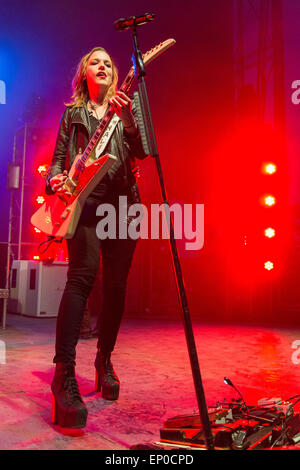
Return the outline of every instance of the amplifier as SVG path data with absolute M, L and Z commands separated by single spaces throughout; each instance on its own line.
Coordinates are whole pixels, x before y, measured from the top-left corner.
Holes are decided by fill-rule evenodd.
M 61 262 L 45 263 L 41 261 L 21 260 L 14 261 L 12 267 L 10 297 L 8 310 L 16 313 L 20 313 L 27 316 L 40 317 L 53 317 L 57 316 L 60 302 L 67 278 L 68 262 Z
M 27 281 L 28 269 L 28 265 L 29 261 L 25 260 L 14 260 L 12 264 L 10 276 L 10 296 L 8 302 L 8 311 L 14 313 L 23 314 L 25 313 L 26 303 Z

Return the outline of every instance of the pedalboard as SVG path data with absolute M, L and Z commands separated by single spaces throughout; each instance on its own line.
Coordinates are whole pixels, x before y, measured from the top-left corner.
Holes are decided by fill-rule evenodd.
M 286 403 L 279 399 L 262 399 L 257 406 L 249 406 L 245 407 L 243 401 L 237 401 L 218 403 L 208 409 L 208 413 L 214 442 L 214 449 L 219 450 L 248 450 L 269 449 L 276 446 L 293 445 L 300 431 L 300 418 L 298 413 L 294 413 L 292 403 Z M 203 449 L 206 445 L 205 438 L 199 414 L 176 416 L 167 420 L 160 431 L 160 443 L 169 445 Z

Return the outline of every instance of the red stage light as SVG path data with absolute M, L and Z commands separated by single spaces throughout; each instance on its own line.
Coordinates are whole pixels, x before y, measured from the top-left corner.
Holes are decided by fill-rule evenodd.
M 274 237 L 276 233 L 274 228 L 268 227 L 270 228 L 265 229 L 264 233 L 266 237 L 271 238 L 273 238 Z
M 36 202 L 39 204 L 43 204 L 45 202 L 45 198 L 43 196 L 39 196 L 36 198 Z
M 268 175 L 274 174 L 277 170 L 277 166 L 273 163 L 265 163 L 263 166 L 263 172 L 266 174 L 270 174 Z
M 40 165 L 38 168 L 38 172 L 41 173 L 45 171 L 47 171 L 46 165 Z
M 45 179 L 46 179 L 47 175 L 48 175 L 49 165 L 40 165 L 37 170 L 41 177 Z
M 33 258 L 33 260 L 40 260 L 40 259 L 39 255 L 34 255 Z
M 274 263 L 270 261 L 268 261 L 264 263 L 264 268 L 269 271 L 273 269 L 274 269 Z
M 274 205 L 275 205 L 276 201 L 275 197 L 271 195 L 269 195 L 264 197 L 264 204 L 270 207 Z

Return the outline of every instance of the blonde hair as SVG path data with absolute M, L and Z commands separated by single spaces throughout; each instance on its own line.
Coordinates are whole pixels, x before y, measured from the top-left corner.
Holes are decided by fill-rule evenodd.
M 118 70 L 115 63 L 111 57 L 104 48 L 100 47 L 95 47 L 88 53 L 81 58 L 77 67 L 76 73 L 72 81 L 73 94 L 72 95 L 72 100 L 70 103 L 66 103 L 66 106 L 78 107 L 83 105 L 87 102 L 89 98 L 89 94 L 86 79 L 86 74 L 87 66 L 90 56 L 96 51 L 101 51 L 106 53 L 109 57 L 112 63 L 112 83 L 107 93 L 107 99 L 111 98 L 115 94 L 118 80 Z

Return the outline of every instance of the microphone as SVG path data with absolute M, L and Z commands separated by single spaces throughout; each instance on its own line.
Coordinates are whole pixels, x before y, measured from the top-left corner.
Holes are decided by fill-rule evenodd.
M 115 21 L 114 24 L 116 30 L 120 31 L 124 31 L 130 28 L 142 25 L 149 22 L 153 21 L 155 15 L 147 13 L 145 14 L 137 17 L 133 16 L 125 18 L 121 18 Z
M 229 386 L 230 386 L 235 389 L 241 398 L 247 413 L 248 420 L 249 422 L 249 413 L 248 408 L 244 399 L 241 393 L 240 392 L 228 377 L 224 377 L 224 383 Z

